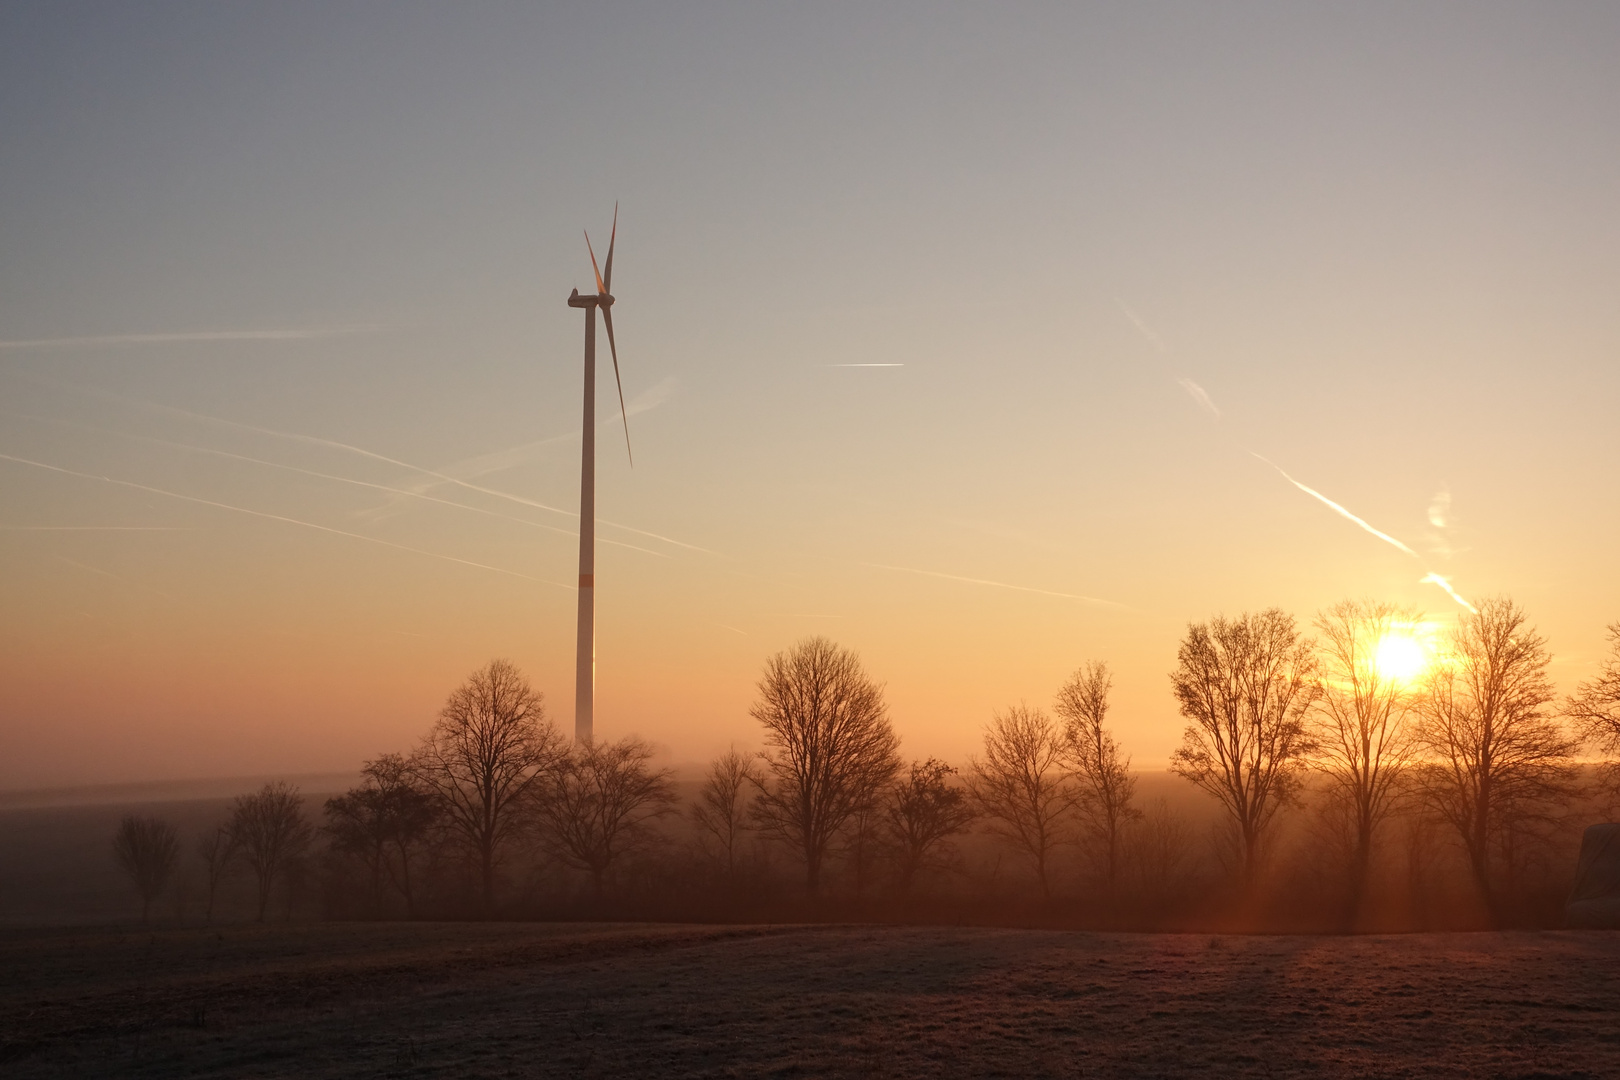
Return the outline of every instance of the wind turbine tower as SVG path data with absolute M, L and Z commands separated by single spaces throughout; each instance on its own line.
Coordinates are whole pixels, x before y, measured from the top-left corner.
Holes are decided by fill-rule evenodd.
M 575 742 L 588 745 L 593 739 L 594 696 L 595 410 L 595 336 L 597 311 L 601 313 L 609 341 L 625 432 L 627 455 L 630 451 L 627 421 L 617 359 L 611 312 L 615 299 L 610 292 L 616 234 L 617 205 L 604 268 L 599 269 L 587 233 L 585 237 L 598 291 L 595 295 L 581 295 L 576 287 L 567 301 L 569 307 L 585 309 L 581 495 L 579 522 L 579 565 L 575 715 Z

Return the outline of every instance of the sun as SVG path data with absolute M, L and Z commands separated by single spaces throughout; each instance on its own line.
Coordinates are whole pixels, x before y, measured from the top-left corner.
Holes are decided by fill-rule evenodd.
M 1374 657 L 1374 668 L 1380 677 L 1399 682 L 1409 682 L 1420 676 L 1432 661 L 1430 650 L 1425 643 L 1416 636 L 1408 632 L 1396 631 L 1385 635 L 1379 640 Z

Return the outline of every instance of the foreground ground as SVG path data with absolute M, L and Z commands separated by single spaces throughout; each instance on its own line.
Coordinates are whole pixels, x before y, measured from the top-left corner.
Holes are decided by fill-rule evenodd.
M 1620 934 L 1567 932 L 1322 938 L 1104 934 L 961 928 L 319 924 L 152 932 L 12 931 L 0 935 L 0 1072 L 7 1076 L 288 1077 L 1173 1076 L 1424 1076 L 1600 1077 L 1620 1075 Z

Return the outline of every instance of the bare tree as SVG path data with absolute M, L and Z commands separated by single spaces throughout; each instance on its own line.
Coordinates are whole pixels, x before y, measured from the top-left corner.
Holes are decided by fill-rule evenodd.
M 256 794 L 238 797 L 234 802 L 229 826 L 232 841 L 255 875 L 257 887 L 257 919 L 263 922 L 276 879 L 286 876 L 293 861 L 300 858 L 313 835 L 313 829 L 303 817 L 302 809 L 303 799 L 295 787 L 280 781 L 265 784 Z
M 1596 747 L 1608 757 L 1604 770 L 1612 787 L 1620 785 L 1620 734 L 1620 621 L 1607 627 L 1611 648 L 1610 655 L 1603 661 L 1596 679 L 1581 683 L 1566 704 L 1566 713 L 1573 721 L 1580 737 Z
M 760 779 L 752 764 L 752 759 L 732 747 L 713 762 L 697 800 L 690 809 L 692 819 L 702 832 L 713 838 L 723 852 L 727 879 L 734 878 L 739 847 L 746 833 L 752 794 Z
M 883 807 L 886 838 L 894 855 L 901 893 L 909 893 L 918 872 L 939 859 L 951 837 L 965 830 L 977 816 L 966 789 L 950 784 L 949 779 L 957 770 L 933 758 L 911 764 L 907 775 L 893 784 Z
M 150 904 L 163 890 L 173 873 L 179 855 L 179 840 L 175 827 L 168 822 L 153 817 L 127 816 L 122 819 L 113 839 L 113 851 L 118 864 L 130 878 L 142 900 L 142 923 L 148 922 Z
M 983 742 L 984 758 L 971 761 L 968 784 L 978 809 L 987 820 L 988 829 L 1032 860 L 1044 899 L 1050 897 L 1050 863 L 1053 852 L 1065 838 L 1078 795 L 1063 766 L 1064 747 L 1062 733 L 1043 711 L 1020 705 L 994 715 L 985 732 Z
M 220 825 L 199 837 L 195 849 L 204 866 L 206 885 L 206 899 L 205 922 L 212 924 L 218 887 L 233 866 L 238 853 L 234 837 L 228 825 Z
M 566 865 L 590 873 L 594 896 L 602 896 L 604 878 L 618 858 L 648 840 L 653 821 L 671 812 L 675 799 L 668 769 L 652 769 L 653 748 L 639 737 L 629 736 L 622 739 L 578 745 L 553 769 L 544 774 L 534 793 L 543 828 L 543 845 Z
M 400 894 L 406 905 L 407 918 L 415 918 L 412 862 L 439 818 L 439 804 L 400 754 L 390 754 L 364 764 L 362 785 L 327 801 L 325 808 L 328 822 L 324 829 L 332 836 L 335 849 L 358 856 L 369 871 L 373 903 L 380 905 L 384 878 Z
M 1257 877 L 1268 827 L 1279 809 L 1296 798 L 1301 782 L 1303 759 L 1311 746 L 1304 719 L 1317 694 L 1311 643 L 1301 640 L 1292 617 L 1275 608 L 1230 620 L 1218 616 L 1206 624 L 1191 624 L 1170 678 L 1182 713 L 1189 721 L 1181 745 L 1172 756 L 1172 770 L 1212 795 L 1226 812 L 1236 841 L 1239 874 L 1246 889 Z
M 411 759 L 411 769 L 434 795 L 448 827 L 464 847 L 480 875 L 482 910 L 487 919 L 494 911 L 497 870 L 506 849 L 523 826 L 532 785 L 567 758 L 566 743 L 545 715 L 542 695 L 534 691 L 513 664 L 498 658 L 474 673 L 450 695 L 435 724 Z
M 881 688 L 866 676 L 855 653 L 817 636 L 769 659 L 759 686 L 759 697 L 750 714 L 765 727 L 767 749 L 762 758 L 769 775 L 756 781 L 755 819 L 762 831 L 791 845 L 804 858 L 807 890 L 813 896 L 819 892 L 822 866 L 831 842 L 852 816 L 876 805 L 899 766 L 898 739 L 889 722 Z
M 1166 899 L 1174 892 L 1188 857 L 1191 828 L 1184 816 L 1169 807 L 1162 796 L 1151 802 L 1142 816 L 1130 830 L 1133 861 L 1145 892 L 1149 897 L 1161 900 Z
M 1137 779 L 1130 772 L 1130 759 L 1121 755 L 1119 746 L 1105 725 L 1112 679 L 1105 663 L 1094 661 L 1079 667 L 1058 693 L 1054 710 L 1063 723 L 1063 744 L 1065 761 L 1077 780 L 1077 806 L 1083 824 L 1104 871 L 1106 884 L 1111 893 L 1117 882 L 1123 858 L 1124 832 L 1129 823 L 1141 817 L 1141 811 L 1133 805 Z
M 1411 633 L 1423 616 L 1387 603 L 1345 601 L 1320 614 L 1314 623 L 1322 638 L 1316 709 L 1314 713 L 1312 765 L 1327 779 L 1327 794 L 1345 820 L 1349 836 L 1349 902 L 1352 915 L 1360 906 L 1366 886 L 1376 832 L 1396 807 L 1403 778 L 1416 752 L 1414 726 L 1410 721 L 1419 696 L 1417 683 L 1380 668 L 1379 653 L 1393 637 Z
M 1419 772 L 1426 801 L 1455 830 L 1467 855 L 1475 886 L 1495 919 L 1502 915 L 1492 867 L 1492 848 L 1512 839 L 1503 834 L 1523 826 L 1527 818 L 1570 794 L 1571 758 L 1577 747 L 1547 711 L 1556 696 L 1546 669 L 1552 660 L 1544 639 L 1528 624 L 1522 611 L 1506 597 L 1483 601 L 1477 612 L 1462 616 L 1449 641 L 1448 656 L 1433 669 L 1423 701 L 1418 739 L 1430 760 Z
M 839 835 L 839 852 L 850 872 L 851 883 L 856 897 L 863 896 L 872 879 L 883 844 L 880 801 L 874 800 L 852 813 Z

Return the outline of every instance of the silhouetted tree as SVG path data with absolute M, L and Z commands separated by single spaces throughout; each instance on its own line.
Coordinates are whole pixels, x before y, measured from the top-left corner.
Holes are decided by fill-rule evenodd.
M 1215 797 L 1227 815 L 1237 844 L 1238 869 L 1245 888 L 1252 886 L 1258 872 L 1266 832 L 1278 810 L 1298 796 L 1305 754 L 1312 748 L 1304 720 L 1317 694 L 1311 643 L 1301 640 L 1292 617 L 1275 608 L 1260 613 L 1190 625 L 1171 678 L 1181 713 L 1190 720 L 1181 745 L 1172 755 L 1172 770 Z
M 545 715 L 542 695 L 534 691 L 513 664 L 498 658 L 474 673 L 450 695 L 435 724 L 411 759 L 411 770 L 434 795 L 447 827 L 463 846 L 477 870 L 480 879 L 482 909 L 486 918 L 493 914 L 498 867 L 506 848 L 521 829 L 532 802 L 530 789 L 537 780 L 560 765 L 567 755 L 566 743 Z
M 727 879 L 734 878 L 738 848 L 746 833 L 752 794 L 760 779 L 752 764 L 752 759 L 732 747 L 712 763 L 697 800 L 690 809 L 692 819 L 702 832 L 713 838 L 723 854 Z
M 1149 898 L 1167 899 L 1175 890 L 1189 857 L 1191 827 L 1184 816 L 1170 808 L 1166 799 L 1161 796 L 1150 803 L 1128 832 L 1132 862 L 1145 892 Z
M 637 736 L 628 736 L 619 740 L 577 745 L 554 768 L 544 773 L 534 792 L 542 824 L 542 844 L 565 865 L 590 873 L 594 897 L 602 896 L 604 878 L 618 858 L 649 840 L 652 822 L 670 812 L 675 801 L 668 769 L 652 769 L 653 748 Z
M 1511 831 L 1522 827 L 1530 817 L 1571 794 L 1571 758 L 1577 746 L 1547 711 L 1556 696 L 1546 670 L 1552 659 L 1544 641 L 1510 599 L 1498 598 L 1482 602 L 1477 612 L 1462 616 L 1448 643 L 1447 655 L 1433 669 L 1422 701 L 1418 740 L 1430 759 L 1418 773 L 1428 804 L 1454 829 L 1466 852 L 1475 885 L 1495 919 L 1503 917 L 1492 869 L 1492 848 L 1511 841 Z
M 439 804 L 401 755 L 390 754 L 364 764 L 362 785 L 327 801 L 325 808 L 328 822 L 324 829 L 332 836 L 334 849 L 357 856 L 368 869 L 374 905 L 380 904 L 383 880 L 387 880 L 405 901 L 407 918 L 415 918 L 412 860 L 425 843 L 439 816 Z
M 819 892 L 822 866 L 831 842 L 855 813 L 875 807 L 899 766 L 898 739 L 889 722 L 881 688 L 866 676 L 855 653 L 817 636 L 769 659 L 759 686 L 759 697 L 750 714 L 765 727 L 767 749 L 762 759 L 769 775 L 756 782 L 755 818 L 760 830 L 791 845 L 804 858 L 807 888 L 812 897 Z
M 205 921 L 211 924 L 213 918 L 218 888 L 234 864 L 237 853 L 235 839 L 228 824 L 219 826 L 199 836 L 195 849 L 204 866 L 206 886 L 206 899 Z
M 1105 725 L 1111 677 L 1105 664 L 1092 661 L 1078 669 L 1058 692 L 1054 710 L 1063 723 L 1063 746 L 1065 761 L 1077 780 L 1076 795 L 1080 819 L 1103 868 L 1110 893 L 1116 885 L 1122 861 L 1124 832 L 1128 824 L 1142 816 L 1133 803 L 1137 779 L 1131 775 L 1129 757 L 1122 757 L 1119 746 Z
M 1620 745 L 1620 621 L 1607 627 L 1611 650 L 1609 656 L 1602 662 L 1597 678 L 1580 684 L 1567 703 L 1566 710 L 1581 738 L 1591 744 L 1608 757 L 1605 767 L 1606 778 L 1611 786 L 1620 786 Z
M 956 773 L 955 769 L 933 758 L 911 764 L 907 775 L 892 785 L 883 807 L 886 838 L 893 853 L 902 893 L 909 893 L 918 873 L 937 859 L 953 836 L 965 830 L 977 815 L 966 790 L 951 784 L 948 778 Z
M 302 815 L 303 799 L 296 788 L 284 782 L 268 783 L 256 794 L 237 797 L 234 803 L 229 825 L 232 841 L 255 875 L 257 887 L 257 919 L 263 922 L 276 879 L 286 876 L 291 864 L 301 857 L 313 836 L 313 829 Z
M 852 886 L 856 896 L 863 896 L 872 879 L 882 846 L 880 811 L 880 802 L 875 800 L 852 813 L 839 835 L 839 850 L 850 872 Z
M 1040 710 L 1020 705 L 994 715 L 983 734 L 983 758 L 971 761 L 968 783 L 972 796 L 990 831 L 1030 858 L 1035 868 L 1043 898 L 1050 898 L 1050 860 L 1056 848 L 1066 837 L 1078 793 L 1063 767 L 1063 736 L 1050 717 Z
M 164 889 L 175 868 L 179 852 L 178 833 L 173 825 L 155 817 L 127 816 L 122 819 L 113 839 L 113 852 L 118 863 L 133 883 L 142 901 L 142 922 L 147 923 L 151 903 Z
M 1350 845 L 1349 901 L 1351 916 L 1362 904 L 1376 832 L 1397 804 L 1401 781 L 1416 752 L 1413 724 L 1409 722 L 1419 695 L 1417 685 L 1379 669 L 1379 650 L 1390 637 L 1411 632 L 1421 621 L 1420 614 L 1386 603 L 1345 601 L 1318 615 L 1315 624 L 1322 637 L 1316 709 L 1313 714 L 1313 765 L 1328 780 L 1327 793 L 1348 825 Z

